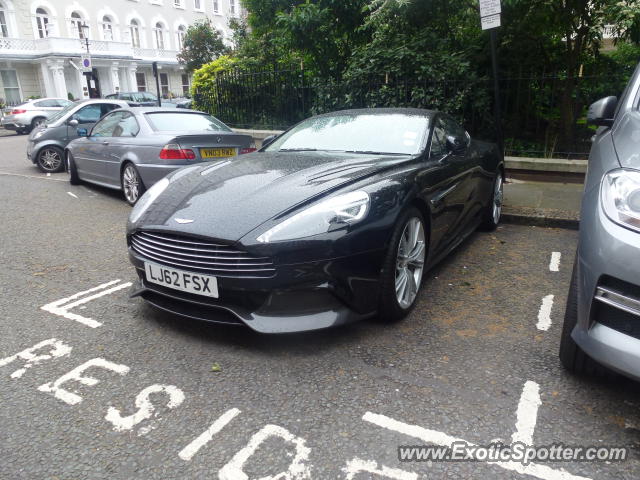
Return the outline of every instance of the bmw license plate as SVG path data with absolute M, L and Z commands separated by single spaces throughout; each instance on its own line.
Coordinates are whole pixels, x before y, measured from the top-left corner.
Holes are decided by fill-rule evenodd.
M 219 297 L 217 281 L 216 277 L 178 270 L 152 263 L 145 262 L 145 271 L 147 281 L 173 289 L 194 294 L 217 298 Z
M 236 156 L 236 148 L 201 148 L 200 153 L 202 158 L 223 158 L 232 157 Z

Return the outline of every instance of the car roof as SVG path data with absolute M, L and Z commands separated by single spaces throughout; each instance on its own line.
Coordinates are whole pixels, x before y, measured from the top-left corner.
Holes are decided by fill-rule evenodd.
M 85 99 L 74 102 L 78 105 L 82 104 L 82 105 L 86 104 L 103 103 L 114 104 L 123 106 L 127 106 L 128 105 L 126 101 L 114 99 L 105 99 L 99 98 L 101 99 Z
M 162 107 L 130 107 L 125 108 L 135 113 L 168 113 L 191 114 L 206 114 L 206 112 L 195 110 L 181 109 Z
M 27 99 L 24 103 L 36 102 L 38 101 L 49 100 L 58 100 L 71 101 L 66 98 L 58 97 L 41 97 L 43 98 Z
M 413 108 L 364 108 L 362 109 L 351 109 L 336 111 L 318 115 L 315 117 L 323 117 L 345 115 L 379 115 L 400 114 L 412 116 L 422 116 L 431 118 L 440 112 L 432 110 Z

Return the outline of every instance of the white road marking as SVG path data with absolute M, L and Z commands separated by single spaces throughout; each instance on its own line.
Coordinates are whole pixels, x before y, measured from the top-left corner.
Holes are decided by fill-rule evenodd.
M 73 193 L 68 191 L 67 193 L 74 198 L 78 199 L 79 197 Z
M 127 374 L 130 369 L 128 366 L 111 362 L 101 358 L 94 358 L 75 368 L 66 374 L 60 377 L 56 380 L 39 386 L 37 390 L 48 393 L 53 393 L 55 397 L 70 405 L 78 404 L 82 401 L 82 397 L 76 393 L 63 389 L 62 385 L 70 381 L 75 381 L 88 386 L 92 386 L 98 384 L 99 380 L 93 377 L 83 376 L 84 371 L 93 367 L 98 367 L 116 372 L 121 375 Z
M 310 468 L 306 463 L 310 453 L 310 448 L 306 447 L 304 438 L 295 436 L 287 430 L 277 425 L 267 425 L 252 436 L 250 440 L 246 446 L 235 454 L 231 461 L 222 467 L 218 473 L 219 480 L 248 480 L 248 476 L 243 470 L 244 465 L 249 458 L 254 454 L 260 445 L 270 437 L 278 437 L 292 444 L 295 448 L 296 452 L 294 457 L 291 461 L 287 470 L 276 474 L 263 477 L 261 480 L 297 480 L 310 479 Z
M 388 467 L 383 465 L 379 468 L 375 461 L 367 461 L 357 458 L 355 458 L 347 462 L 347 466 L 342 469 L 346 474 L 345 480 L 353 480 L 358 473 L 367 473 L 374 474 L 397 480 L 417 480 L 419 476 L 415 473 Z
M 7 176 L 13 176 L 25 178 L 29 178 L 45 180 L 57 181 L 64 182 L 68 182 L 68 180 L 56 178 L 51 178 L 34 175 L 17 174 L 13 173 L 5 172 L 0 172 L 0 175 Z
M 15 371 L 11 374 L 11 378 L 21 378 L 28 368 L 30 368 L 46 360 L 61 357 L 70 354 L 72 347 L 55 338 L 51 338 L 40 342 L 35 345 L 9 357 L 0 360 L 0 367 L 10 364 L 19 358 L 25 361 L 23 367 Z M 35 355 L 35 352 L 45 347 L 51 347 L 48 354 Z
M 433 444 L 450 447 L 453 442 L 464 442 L 471 447 L 476 445 L 463 439 L 458 439 L 442 432 L 426 429 L 419 426 L 407 424 L 382 415 L 366 412 L 362 419 L 383 428 L 403 434 L 420 440 L 428 444 Z M 576 476 L 569 473 L 562 469 L 554 469 L 544 465 L 530 463 L 526 466 L 519 462 L 511 461 L 513 462 L 492 462 L 488 465 L 494 465 L 509 471 L 514 471 L 523 475 L 528 475 L 536 477 L 543 480 L 592 480 L 586 477 Z
M 551 312 L 553 305 L 554 295 L 548 295 L 543 298 L 541 306 L 539 310 L 538 317 L 538 322 L 536 326 L 539 330 L 546 331 L 549 329 L 552 323 L 551 316 Z
M 41 309 L 65 318 L 76 321 L 92 328 L 97 328 L 103 324 L 93 319 L 69 312 L 73 308 L 93 300 L 131 286 L 131 282 L 127 282 L 119 285 L 120 279 L 105 283 L 84 291 L 79 292 L 75 294 L 42 306 Z M 101 292 L 81 298 L 79 298 L 96 291 Z M 108 288 L 113 285 L 115 286 Z
M 512 436 L 512 443 L 521 442 L 527 445 L 533 445 L 533 435 L 537 420 L 538 409 L 541 404 L 538 384 L 532 381 L 527 381 L 524 386 L 522 394 L 518 406 L 516 415 L 517 419 L 516 424 L 516 430 Z
M 549 270 L 553 272 L 558 272 L 561 258 L 561 252 L 552 252 L 550 261 L 549 266 Z
M 205 445 L 212 440 L 213 436 L 219 432 L 236 416 L 242 412 L 236 408 L 232 408 L 219 417 L 211 426 L 189 444 L 180 451 L 178 455 L 182 460 L 188 461 Z
M 149 398 L 151 394 L 160 393 L 164 393 L 169 396 L 169 400 L 166 405 L 169 409 L 175 408 L 183 403 L 185 396 L 182 390 L 172 385 L 164 385 L 154 384 L 142 390 L 136 397 L 135 404 L 138 409 L 135 413 L 125 417 L 121 415 L 120 410 L 112 406 L 109 406 L 105 419 L 113 424 L 115 431 L 121 431 L 132 430 L 134 426 L 147 419 L 158 416 L 158 412 L 154 413 L 155 408 Z M 139 430 L 138 435 L 141 436 L 149 432 L 155 428 L 155 422 L 152 422 Z

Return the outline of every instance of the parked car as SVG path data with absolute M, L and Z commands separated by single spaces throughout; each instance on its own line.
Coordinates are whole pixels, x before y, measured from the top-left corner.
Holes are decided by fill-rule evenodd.
M 117 108 L 128 107 L 125 101 L 95 99 L 72 102 L 30 133 L 27 143 L 27 158 L 39 167 L 43 172 L 52 173 L 64 170 L 64 149 L 68 143 L 78 137 L 78 129 L 85 131 L 91 128 L 103 115 Z
M 127 101 L 128 105 L 133 107 L 142 106 L 154 107 L 158 106 L 158 97 L 150 92 L 119 92 L 121 93 L 106 95 L 105 99 L 117 99 Z M 162 107 L 169 108 L 176 108 L 176 103 L 169 100 L 161 99 Z
M 44 123 L 55 114 L 74 102 L 60 98 L 43 98 L 30 100 L 20 105 L 5 110 L 5 114 L 0 123 L 6 129 L 15 131 L 19 134 L 27 133 Z
M 176 108 L 178 108 L 191 109 L 193 104 L 193 100 L 191 99 L 180 99 L 175 102 L 176 104 Z
M 475 141 L 447 114 L 417 109 L 369 109 L 335 112 L 307 119 L 275 139 L 271 138 L 260 151 L 231 161 L 227 160 L 184 168 L 162 179 L 148 190 L 131 212 L 127 232 L 130 259 L 140 278 L 133 296 L 139 296 L 160 309 L 199 320 L 246 325 L 259 332 L 272 333 L 322 329 L 378 314 L 384 321 L 394 321 L 406 316 L 415 305 L 424 272 L 448 254 L 480 225 L 493 230 L 500 220 L 503 190 L 503 162 L 496 145 Z
M 615 97 L 607 97 L 590 106 L 587 121 L 600 127 L 594 139 L 589 158 L 589 165 L 582 203 L 579 242 L 567 302 L 560 347 L 560 358 L 564 366 L 571 371 L 581 373 L 602 372 L 601 365 L 640 381 L 640 135 L 640 66 L 639 64 L 620 100 Z
M 90 133 L 86 131 L 79 133 L 84 137 L 71 142 L 65 150 L 65 155 L 70 181 L 74 185 L 82 181 L 122 190 L 128 203 L 135 204 L 144 191 L 168 174 L 182 167 L 218 159 L 229 160 L 236 156 L 254 151 L 252 136 L 236 134 L 221 121 L 203 112 L 170 109 L 158 107 L 126 107 L 108 114 L 94 126 Z

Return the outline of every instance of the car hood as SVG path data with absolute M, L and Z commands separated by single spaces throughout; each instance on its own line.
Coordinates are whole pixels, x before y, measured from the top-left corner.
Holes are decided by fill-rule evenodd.
M 169 186 L 143 214 L 133 228 L 158 228 L 230 241 L 237 241 L 263 223 L 281 214 L 286 213 L 327 193 L 413 158 L 409 156 L 383 156 L 320 152 L 259 152 L 227 160 L 179 170 L 170 176 Z

